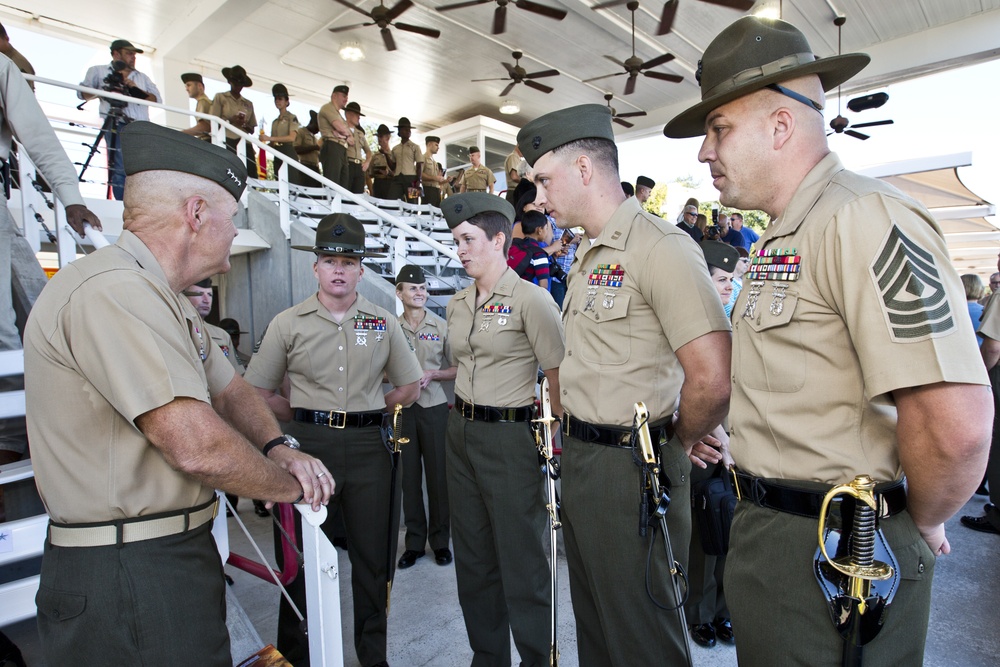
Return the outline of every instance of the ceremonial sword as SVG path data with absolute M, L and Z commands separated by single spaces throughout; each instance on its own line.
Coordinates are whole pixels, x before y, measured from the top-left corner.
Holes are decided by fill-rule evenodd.
M 559 653 L 557 641 L 557 586 L 558 582 L 557 563 L 557 531 L 561 526 L 555 482 L 560 474 L 558 461 L 553 457 L 552 423 L 558 420 L 552 415 L 548 377 L 542 379 L 540 398 L 541 417 L 531 421 L 539 426 L 534 429 L 537 446 L 540 456 L 543 460 L 542 472 L 546 482 L 546 507 L 549 516 L 550 552 L 550 588 L 551 600 L 550 623 L 550 667 L 558 667 Z

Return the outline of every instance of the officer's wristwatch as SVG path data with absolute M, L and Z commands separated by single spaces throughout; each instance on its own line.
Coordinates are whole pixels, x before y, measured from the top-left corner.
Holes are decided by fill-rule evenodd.
M 294 450 L 300 449 L 300 444 L 294 437 L 284 434 L 265 444 L 262 450 L 262 454 L 266 457 L 273 448 L 277 446 L 284 445 Z

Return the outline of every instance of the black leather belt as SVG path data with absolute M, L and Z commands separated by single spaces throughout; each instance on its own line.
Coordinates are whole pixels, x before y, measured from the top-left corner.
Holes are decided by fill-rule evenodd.
M 741 472 L 734 468 L 732 472 L 736 485 L 737 495 L 740 500 L 747 500 L 762 508 L 767 508 L 808 518 L 819 519 L 821 506 L 828 491 L 808 489 L 796 486 L 794 480 L 777 480 L 758 477 Z M 878 517 L 885 518 L 898 514 L 906 508 L 906 491 L 903 479 L 876 485 L 875 493 L 879 507 Z
M 620 448 L 631 448 L 632 428 L 597 425 L 582 421 L 566 413 L 562 420 L 563 434 L 585 442 Z M 669 441 L 673 434 L 672 423 L 669 419 L 666 423 L 650 427 L 650 436 L 654 442 L 658 442 L 662 439 Z
M 346 427 L 361 428 L 382 425 L 385 414 L 381 411 L 359 412 L 332 411 L 328 412 L 316 411 L 295 408 L 294 413 L 294 421 L 310 424 L 323 425 L 331 428 L 342 429 Z
M 462 417 L 470 421 L 495 422 L 527 422 L 532 419 L 534 410 L 532 406 L 509 408 L 504 408 L 482 405 L 476 405 L 466 401 L 456 394 L 454 406 Z

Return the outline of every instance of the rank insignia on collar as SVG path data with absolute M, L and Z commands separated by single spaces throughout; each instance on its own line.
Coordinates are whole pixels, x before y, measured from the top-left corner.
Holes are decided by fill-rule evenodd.
M 799 276 L 801 264 L 801 256 L 796 254 L 796 249 L 780 249 L 776 248 L 759 250 L 751 260 L 751 265 L 745 277 L 751 281 L 760 280 L 795 281 Z

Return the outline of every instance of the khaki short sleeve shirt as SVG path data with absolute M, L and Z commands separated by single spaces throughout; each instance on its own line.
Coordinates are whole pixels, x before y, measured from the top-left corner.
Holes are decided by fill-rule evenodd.
M 181 397 L 207 402 L 231 383 L 235 371 L 201 328 L 201 321 L 187 300 L 173 293 L 155 257 L 137 237 L 124 230 L 117 243 L 64 267 L 46 286 L 32 310 L 25 335 L 25 377 L 28 429 L 37 484 L 50 517 L 60 523 L 101 522 L 187 508 L 210 500 L 214 490 L 170 466 L 158 449 L 135 426 L 135 418 Z
M 422 162 L 423 157 L 418 146 L 413 142 L 408 140 L 407 142 L 398 144 L 391 149 L 392 155 L 396 163 L 396 168 L 394 175 L 416 176 L 416 164 Z
M 978 333 L 983 336 L 994 340 L 1000 342 L 1000 299 L 998 297 L 999 292 L 992 294 L 982 314 Z
M 374 178 L 387 178 L 390 174 L 387 158 L 383 153 L 376 151 L 373 156 L 372 160 L 369 164 L 368 175 Z
M 317 141 L 314 135 L 306 127 L 299 127 L 296 133 L 296 137 L 293 146 L 297 153 L 300 162 L 314 168 L 319 166 L 319 151 L 300 152 L 305 148 L 318 146 Z
M 440 187 L 440 175 L 439 168 L 433 156 L 426 152 L 423 154 L 422 179 L 423 183 L 432 187 Z
M 398 318 L 400 327 L 415 353 L 422 369 L 427 370 L 438 370 L 451 368 L 451 354 L 446 321 L 430 311 L 425 309 L 424 319 L 414 330 L 401 314 Z M 426 408 L 446 403 L 447 397 L 440 381 L 431 381 L 426 389 L 422 389 L 416 404 Z
M 341 137 L 334 127 L 334 123 L 338 120 L 347 124 L 341 112 L 332 102 L 328 102 L 321 107 L 318 113 L 318 125 L 321 137 L 325 140 L 333 141 L 347 147 L 346 139 Z
M 238 127 L 239 123 L 233 119 L 241 111 L 246 114 L 245 126 L 251 134 L 257 123 L 252 103 L 246 97 L 235 98 L 229 91 L 216 94 L 212 102 L 211 113 L 216 116 L 225 120 Z M 231 139 L 239 137 L 233 132 L 227 129 L 226 136 Z
M 892 390 L 941 382 L 956 382 L 989 385 L 967 313 L 963 285 L 951 265 L 939 226 L 921 206 L 884 183 L 846 171 L 835 154 L 829 154 L 806 176 L 779 219 L 772 221 L 760 240 L 734 309 L 732 428 L 731 450 L 737 464 L 749 472 L 767 477 L 809 480 L 830 484 L 845 482 L 864 472 L 882 481 L 901 477 Z
M 703 253 L 687 234 L 659 218 L 642 210 L 636 198 L 628 198 L 621 204 L 592 246 L 586 239 L 581 244 L 571 268 L 563 312 L 566 335 L 566 358 L 560 369 L 560 383 L 563 390 L 562 404 L 570 414 L 586 422 L 624 427 L 633 423 L 634 403 L 644 401 L 653 423 L 673 414 L 685 374 L 674 352 L 701 335 L 730 329 L 717 292 L 711 282 Z
M 395 315 L 373 304 L 360 295 L 342 322 L 336 322 L 315 294 L 303 302 L 277 315 L 268 326 L 258 351 L 254 354 L 244 377 L 251 385 L 272 391 L 280 385 L 287 371 L 291 383 L 290 402 L 292 407 L 323 411 L 339 410 L 352 412 L 382 410 L 386 407 L 382 386 L 383 374 L 396 387 L 419 381 L 423 373 L 417 358 L 397 322 Z
M 564 346 L 563 333 L 556 304 L 547 291 L 518 277 L 509 267 L 498 282 L 490 296 L 481 307 L 476 307 L 476 285 L 471 285 L 454 296 L 447 306 L 448 329 L 451 335 L 452 365 L 457 365 L 456 394 L 473 403 L 501 407 L 518 407 L 530 405 L 534 402 L 538 368 L 549 370 L 559 367 L 563 359 Z
M 464 182 L 467 190 L 486 190 L 495 183 L 495 177 L 489 169 L 482 164 L 478 167 L 473 167 L 465 171 L 464 176 Z
M 367 139 L 363 130 L 357 127 L 352 128 L 352 132 L 355 144 L 347 147 L 347 157 L 350 159 L 363 160 L 365 156 L 365 149 L 367 146 Z
M 507 157 L 505 161 L 505 175 L 509 181 L 509 176 L 512 170 L 520 175 L 522 175 L 522 164 L 524 160 L 522 156 L 518 156 L 516 152 L 512 152 Z M 508 187 L 511 185 L 509 182 Z
M 245 369 L 237 354 L 229 333 L 217 326 L 206 323 L 204 323 L 204 327 L 212 341 L 217 345 L 237 373 L 242 376 L 245 372 Z
M 299 127 L 299 123 L 296 116 L 286 110 L 278 115 L 271 125 L 271 136 L 286 136 L 296 133 Z

